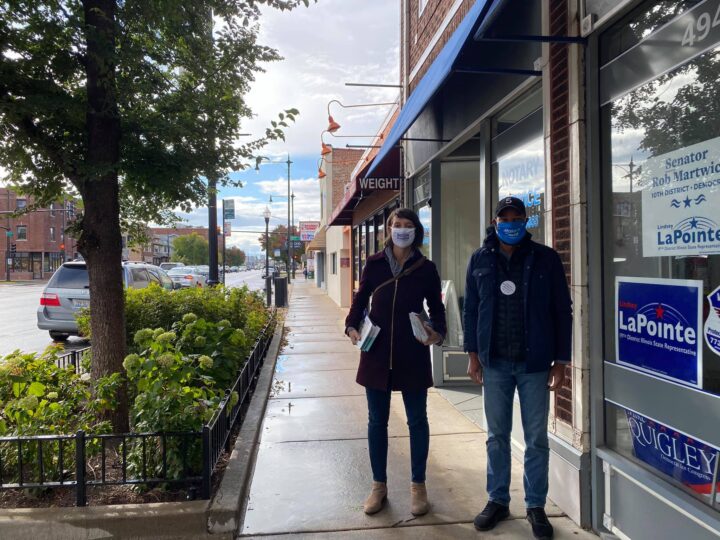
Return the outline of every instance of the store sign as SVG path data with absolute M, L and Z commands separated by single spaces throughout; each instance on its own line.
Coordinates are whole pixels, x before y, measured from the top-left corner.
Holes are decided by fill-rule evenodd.
M 359 179 L 359 185 L 362 190 L 381 190 L 396 191 L 400 190 L 401 183 L 404 178 L 397 177 L 393 178 L 363 178 Z
M 720 356 L 720 287 L 717 287 L 707 298 L 710 306 L 710 310 L 704 328 L 704 335 L 705 341 L 710 350 Z
M 320 226 L 320 221 L 300 221 L 299 225 L 300 233 L 300 239 L 304 242 L 311 242 L 315 237 L 316 233 Z
M 642 179 L 644 187 L 642 194 L 643 257 L 720 254 L 720 155 L 720 138 L 716 138 L 649 159 L 643 165 Z
M 702 388 L 702 340 L 701 335 L 703 282 L 698 280 L 687 280 L 616 277 L 616 358 L 618 363 L 659 377 Z
M 688 435 L 634 412 L 625 410 L 632 438 L 635 457 L 661 472 L 675 479 L 699 494 L 711 495 L 713 486 L 713 475 L 718 457 L 718 449 L 696 440 Z

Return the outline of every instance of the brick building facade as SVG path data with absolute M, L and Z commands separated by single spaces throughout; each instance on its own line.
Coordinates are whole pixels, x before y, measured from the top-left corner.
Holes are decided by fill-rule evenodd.
M 34 202 L 32 197 L 25 196 L 7 188 L 0 188 L 0 226 L 3 233 L 0 248 L 2 259 L 0 263 L 0 279 L 7 279 L 7 264 L 10 259 L 10 280 L 47 279 L 66 260 L 70 260 L 78 256 L 76 240 L 65 233 L 65 229 L 74 218 L 76 210 L 74 202 L 67 198 L 63 209 L 63 201 L 55 202 L 48 208 L 40 208 L 21 213 L 24 208 L 32 208 Z M 7 236 L 8 228 L 12 236 Z

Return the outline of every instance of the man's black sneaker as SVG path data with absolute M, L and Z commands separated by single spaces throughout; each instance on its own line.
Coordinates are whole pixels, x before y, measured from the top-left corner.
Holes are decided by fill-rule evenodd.
M 509 507 L 492 501 L 489 501 L 481 513 L 476 516 L 474 520 L 474 526 L 477 531 L 488 531 L 494 528 L 498 522 L 509 517 Z
M 553 528 L 548 519 L 543 507 L 527 508 L 527 520 L 530 522 L 534 536 L 537 540 L 550 540 L 553 536 Z

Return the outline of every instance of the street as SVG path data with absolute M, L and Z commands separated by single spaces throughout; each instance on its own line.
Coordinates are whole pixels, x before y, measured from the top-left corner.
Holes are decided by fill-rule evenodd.
M 31 283 L 12 283 L 0 282 L 0 299 L 2 299 L 2 310 L 0 314 L 0 357 L 18 349 L 29 352 L 40 352 L 53 343 L 50 339 L 48 333 L 37 328 L 36 312 L 41 294 L 45 286 L 45 282 Z M 246 285 L 252 290 L 260 290 L 264 288 L 264 281 L 261 277 L 261 270 L 226 274 L 226 283 L 228 287 L 239 287 Z M 87 346 L 88 341 L 72 336 L 65 345 L 68 349 Z

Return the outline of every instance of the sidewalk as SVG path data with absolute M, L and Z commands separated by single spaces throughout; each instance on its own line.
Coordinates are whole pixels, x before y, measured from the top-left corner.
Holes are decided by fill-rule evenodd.
M 435 389 L 429 390 L 428 405 L 431 439 L 428 467 L 428 490 L 432 508 L 426 516 L 415 518 L 409 512 L 409 441 L 401 395 L 393 394 L 388 463 L 388 505 L 376 516 L 366 516 L 361 509 L 371 483 L 366 437 L 367 413 L 364 389 L 354 382 L 359 353 L 342 334 L 345 313 L 310 282 L 294 281 L 287 321 L 287 342 L 278 359 L 273 393 L 268 404 L 241 537 L 340 538 L 403 538 L 424 539 L 447 538 L 533 538 L 525 516 L 522 491 L 522 465 L 516 461 L 513 469 L 511 518 L 489 533 L 477 533 L 471 522 L 486 502 L 485 483 L 485 433 L 456 409 Z M 546 507 L 556 531 L 555 538 L 585 540 L 598 538 L 578 528 L 553 505 Z

